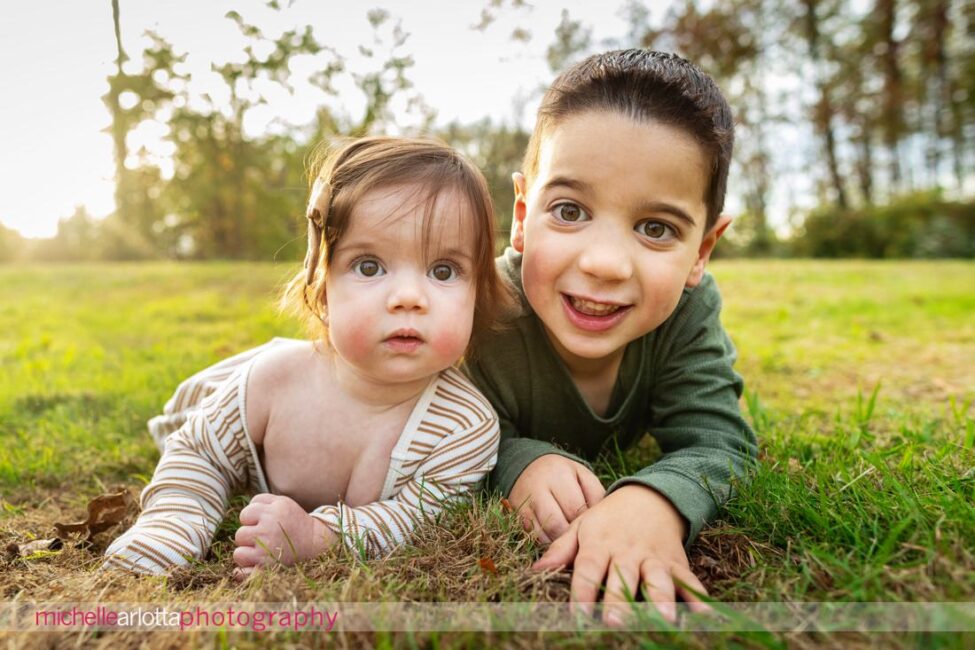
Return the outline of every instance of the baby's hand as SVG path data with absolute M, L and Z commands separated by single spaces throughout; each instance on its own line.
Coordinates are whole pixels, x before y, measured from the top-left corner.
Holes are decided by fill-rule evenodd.
M 541 542 L 546 544 L 562 535 L 576 518 L 603 498 L 605 489 L 594 473 L 580 463 L 556 454 L 546 454 L 531 462 L 517 479 L 509 495 L 509 501 L 520 511 L 526 530 L 534 531 Z
M 235 540 L 236 548 L 233 555 L 234 561 L 239 568 L 235 572 L 235 578 L 242 579 L 251 574 L 255 568 L 277 562 L 287 565 L 319 555 L 334 541 L 334 535 L 323 522 L 309 515 L 302 507 L 289 497 L 269 494 L 257 494 L 240 513 L 241 527 L 236 531 Z

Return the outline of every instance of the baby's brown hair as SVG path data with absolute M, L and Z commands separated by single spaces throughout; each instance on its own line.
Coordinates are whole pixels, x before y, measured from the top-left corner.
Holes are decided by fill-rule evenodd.
M 396 186 L 412 186 L 417 188 L 416 199 L 427 207 L 423 227 L 424 242 L 430 240 L 430 218 L 438 196 L 445 191 L 455 191 L 465 200 L 473 221 L 475 247 L 472 258 L 475 301 L 472 342 L 468 347 L 468 355 L 479 333 L 492 329 L 500 312 L 509 299 L 507 290 L 498 276 L 494 262 L 494 208 L 486 181 L 479 169 L 455 150 L 440 141 L 428 139 L 376 136 L 352 140 L 336 148 L 321 147 L 310 168 L 310 177 L 313 181 L 307 212 L 308 226 L 308 247 L 303 270 L 286 285 L 281 302 L 282 308 L 295 313 L 305 321 L 312 336 L 327 339 L 327 301 L 325 280 L 335 247 L 348 229 L 354 208 L 369 191 Z

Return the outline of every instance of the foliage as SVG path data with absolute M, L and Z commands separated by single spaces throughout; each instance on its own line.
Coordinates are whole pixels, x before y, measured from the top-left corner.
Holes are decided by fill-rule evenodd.
M 23 239 L 16 231 L 7 228 L 0 224 L 0 263 L 14 261 L 23 251 Z
M 791 242 L 795 255 L 816 257 L 917 258 L 975 258 L 975 202 L 962 203 L 943 200 L 936 194 L 914 194 L 882 206 L 871 206 L 845 211 L 834 208 L 823 208 L 813 212 L 805 218 L 801 229 Z
M 970 126 L 975 120 L 975 4 L 961 0 L 801 0 L 729 0 L 720 3 L 678 0 L 659 16 L 651 3 L 628 0 L 621 5 L 622 31 L 618 38 L 595 39 L 591 28 L 564 9 L 544 51 L 552 75 L 592 52 L 612 47 L 648 47 L 674 51 L 694 61 L 715 78 L 731 103 L 736 119 L 736 145 L 728 189 L 741 200 L 741 216 L 718 254 L 759 256 L 798 253 L 821 255 L 968 255 L 966 218 L 949 216 L 960 209 L 905 202 L 900 195 L 951 189 L 963 202 L 975 152 Z M 102 223 L 77 213 L 63 220 L 56 239 L 25 248 L 0 233 L 0 261 L 11 258 L 10 246 L 37 260 L 192 258 L 297 259 L 301 254 L 303 204 L 306 197 L 305 161 L 316 144 L 340 137 L 377 133 L 420 133 L 441 137 L 470 154 L 488 177 L 503 240 L 510 218 L 510 173 L 518 169 L 527 134 L 520 125 L 487 120 L 434 127 L 434 112 L 412 86 L 408 35 L 397 18 L 382 8 L 365 12 L 372 30 L 359 46 L 360 63 L 318 41 L 310 24 L 270 34 L 258 27 L 260 12 L 289 12 L 292 3 L 272 2 L 226 13 L 246 41 L 241 51 L 219 52 L 211 67 L 223 86 L 211 96 L 194 91 L 184 67 L 187 53 L 177 52 L 163 35 L 148 33 L 150 44 L 132 58 L 122 49 L 125 3 L 114 0 L 117 60 L 103 99 L 111 114 L 116 161 L 116 213 Z M 793 180 L 801 174 L 819 203 L 795 246 L 779 242 L 769 223 L 786 221 L 771 211 L 784 204 L 794 214 Z M 521 47 L 531 38 L 532 5 L 521 0 L 484 0 L 478 32 L 517 22 L 509 38 Z M 289 124 L 278 118 L 259 133 L 247 128 L 283 92 L 312 96 L 319 107 L 309 124 Z M 130 151 L 130 136 L 151 123 L 164 126 L 173 175 L 144 150 Z M 807 132 L 815 138 L 814 148 L 780 143 L 783 133 Z M 892 243 L 909 221 L 920 244 Z M 922 212 L 912 217 L 900 213 L 911 204 Z M 512 98 L 516 111 L 528 101 L 524 96 Z M 864 236 L 862 244 L 837 239 Z M 362 111 L 348 110 L 361 98 Z

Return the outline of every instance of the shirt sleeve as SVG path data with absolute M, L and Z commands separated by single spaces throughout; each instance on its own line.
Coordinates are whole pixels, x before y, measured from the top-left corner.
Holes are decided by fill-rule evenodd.
M 242 419 L 244 415 L 238 398 L 240 374 L 236 374 L 202 402 L 201 408 L 190 415 L 183 426 L 166 438 L 165 449 L 151 481 L 141 493 L 142 511 L 135 524 L 108 547 L 102 568 L 115 567 L 146 574 L 158 574 L 201 558 L 206 554 L 218 525 L 225 515 L 230 495 L 246 487 L 253 469 Z
M 743 476 L 757 454 L 757 443 L 754 433 L 741 415 L 738 401 L 743 391 L 743 380 L 733 369 L 737 352 L 720 322 L 720 297 L 711 279 L 703 290 L 703 295 L 668 325 L 673 335 L 660 337 L 671 345 L 657 351 L 650 409 L 650 430 L 664 453 L 658 461 L 632 475 L 621 478 L 610 486 L 607 493 L 627 484 L 641 484 L 654 489 L 669 499 L 688 523 L 687 546 L 692 542 L 706 522 L 714 518 L 718 507 L 731 497 L 733 479 Z
M 456 500 L 471 492 L 496 464 L 499 432 L 497 419 L 489 418 L 444 437 L 418 465 L 413 475 L 392 498 L 355 508 L 343 504 L 323 506 L 313 511 L 311 515 L 323 521 L 343 542 L 351 550 L 372 557 L 379 557 L 405 541 L 421 521 L 437 515 L 447 503 Z

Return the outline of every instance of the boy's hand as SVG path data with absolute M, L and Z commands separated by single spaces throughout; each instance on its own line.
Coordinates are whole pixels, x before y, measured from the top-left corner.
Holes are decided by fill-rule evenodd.
M 267 494 L 259 494 L 254 496 L 250 502 L 240 513 L 241 527 L 236 531 L 235 540 L 236 548 L 233 554 L 234 562 L 238 567 L 233 576 L 239 580 L 247 577 L 258 567 L 276 562 L 291 565 L 296 562 L 314 557 L 322 553 L 333 541 L 334 535 L 323 522 L 309 515 L 302 507 L 289 497 Z
M 642 485 L 628 485 L 618 489 L 573 522 L 566 533 L 555 541 L 532 568 L 539 570 L 574 565 L 571 587 L 571 598 L 584 611 L 591 614 L 601 586 L 605 583 L 603 620 L 608 624 L 621 624 L 629 613 L 629 604 L 640 592 L 641 583 L 645 586 L 647 598 L 656 604 L 661 614 L 672 623 L 676 621 L 675 592 L 695 611 L 705 611 L 710 608 L 689 590 L 674 581 L 680 581 L 697 592 L 707 593 L 702 584 L 691 571 L 682 543 L 685 521 L 667 499 L 655 491 Z
M 534 531 L 542 543 L 547 544 L 567 531 L 570 524 L 585 511 L 600 502 L 606 491 L 595 474 L 583 465 L 557 454 L 546 454 L 531 462 L 517 479 L 509 495 L 509 501 L 520 513 L 526 530 Z

